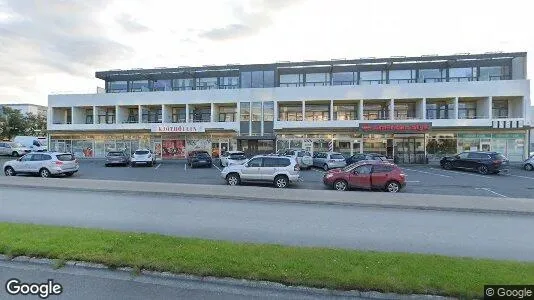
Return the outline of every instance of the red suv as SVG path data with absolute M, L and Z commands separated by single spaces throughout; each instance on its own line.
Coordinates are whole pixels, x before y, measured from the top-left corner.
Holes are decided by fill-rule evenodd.
M 406 182 L 406 176 L 402 169 L 396 165 L 388 162 L 378 161 L 364 161 L 347 166 L 342 169 L 334 169 L 324 174 L 323 181 L 324 184 L 336 190 L 343 191 L 353 188 L 364 189 L 380 189 L 389 192 L 397 192 L 405 186 Z

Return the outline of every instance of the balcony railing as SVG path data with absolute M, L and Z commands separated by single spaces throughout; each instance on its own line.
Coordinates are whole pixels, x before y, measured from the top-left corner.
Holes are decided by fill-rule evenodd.
M 472 81 L 476 81 L 476 77 L 449 77 L 448 81 L 451 82 L 463 82 Z
M 364 85 L 381 84 L 385 83 L 385 80 L 360 80 L 360 84 Z
M 306 81 L 305 86 L 326 86 L 331 84 L 328 82 L 307 82 Z
M 502 75 L 498 76 L 489 76 L 489 80 L 491 81 L 496 80 L 511 80 L 511 76 L 507 75 Z
M 416 83 L 417 81 L 417 79 L 390 79 L 389 82 L 390 83 L 396 84 L 409 83 Z
M 333 85 L 353 85 L 358 84 L 354 81 L 333 81 Z

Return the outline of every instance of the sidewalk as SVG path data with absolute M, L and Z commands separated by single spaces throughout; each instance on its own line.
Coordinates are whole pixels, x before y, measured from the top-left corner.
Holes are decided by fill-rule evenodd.
M 266 201 L 315 204 L 350 205 L 359 206 L 433 210 L 504 213 L 534 215 L 534 199 L 518 198 L 500 198 L 471 196 L 431 195 L 406 193 L 362 192 L 355 191 L 347 192 L 342 192 L 327 190 L 278 189 L 269 187 L 213 185 L 142 182 L 58 178 L 14 177 L 0 177 L 0 186 L 11 187 L 55 189 L 82 191 L 93 191 L 159 194 L 171 195 L 218 198 L 222 199 Z

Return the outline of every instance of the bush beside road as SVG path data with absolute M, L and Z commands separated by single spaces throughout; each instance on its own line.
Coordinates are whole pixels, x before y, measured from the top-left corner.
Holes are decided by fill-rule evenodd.
M 228 277 L 255 280 L 265 280 L 286 284 L 345 290 L 370 290 L 406 294 L 430 294 L 468 298 L 483 297 L 483 284 L 501 283 L 526 284 L 534 282 L 534 263 L 469 259 L 430 255 L 356 251 L 319 248 L 306 248 L 272 245 L 244 244 L 188 238 L 177 238 L 154 234 L 147 234 L 66 227 L 44 226 L 24 224 L 0 223 L 0 253 L 13 257 L 25 256 L 57 259 L 61 262 L 72 260 L 102 263 L 112 268 L 121 267 L 131 267 L 138 271 L 143 270 L 164 271 L 204 276 Z

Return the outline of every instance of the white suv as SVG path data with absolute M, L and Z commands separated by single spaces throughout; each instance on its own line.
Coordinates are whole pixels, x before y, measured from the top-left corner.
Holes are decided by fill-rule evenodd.
M 130 163 L 132 167 L 136 166 L 138 164 L 144 164 L 149 166 L 153 166 L 155 164 L 156 160 L 155 156 L 154 155 L 150 150 L 146 149 L 140 149 L 136 150 L 131 158 Z
M 302 181 L 300 174 L 300 168 L 298 164 L 293 158 L 286 157 L 259 155 L 253 157 L 243 164 L 236 164 L 225 167 L 221 172 L 221 177 L 223 177 L 229 185 L 238 185 L 242 182 L 268 182 L 273 183 L 278 188 L 285 188 L 291 183 Z
M 58 152 L 32 152 L 16 160 L 7 161 L 3 166 L 4 174 L 7 176 L 14 176 L 18 173 L 33 174 L 38 174 L 42 177 L 46 178 L 55 175 L 63 174 L 66 176 L 71 176 L 79 170 L 79 163 L 73 154 Z

